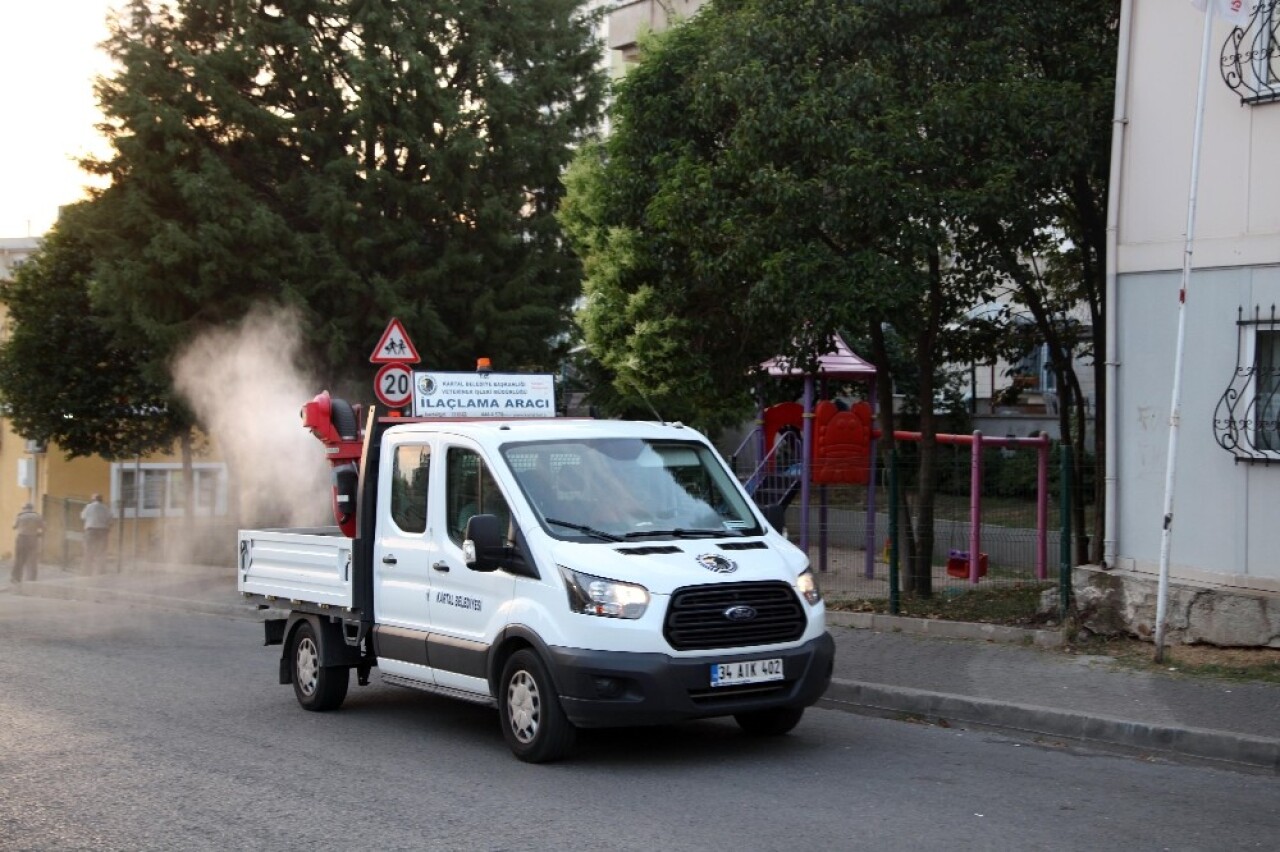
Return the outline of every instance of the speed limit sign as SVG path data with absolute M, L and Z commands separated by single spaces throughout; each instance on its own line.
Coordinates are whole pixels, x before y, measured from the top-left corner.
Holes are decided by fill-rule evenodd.
M 378 371 L 375 378 L 375 393 L 379 401 L 390 408 L 403 408 L 411 402 L 412 378 L 412 372 L 409 365 L 405 363 L 397 362 L 384 364 Z

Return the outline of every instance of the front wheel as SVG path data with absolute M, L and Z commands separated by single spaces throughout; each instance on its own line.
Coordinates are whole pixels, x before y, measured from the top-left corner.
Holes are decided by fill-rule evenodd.
M 499 709 L 504 737 L 516 758 L 529 763 L 549 762 L 562 758 L 572 749 L 577 731 L 565 714 L 556 695 L 545 666 L 536 653 L 528 649 L 522 649 L 511 656 L 504 666 L 499 691 Z
M 344 701 L 349 685 L 349 669 L 345 667 L 321 667 L 320 641 L 312 625 L 304 620 L 296 631 L 290 656 L 290 674 L 296 698 L 303 708 L 313 711 L 326 711 L 337 709 Z
M 754 736 L 781 736 L 795 728 L 803 716 L 804 708 L 779 707 L 770 709 L 737 714 L 734 718 L 742 729 L 747 733 Z

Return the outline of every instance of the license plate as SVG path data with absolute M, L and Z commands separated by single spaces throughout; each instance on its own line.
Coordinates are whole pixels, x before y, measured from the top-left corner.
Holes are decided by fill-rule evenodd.
M 717 687 L 761 683 L 780 680 L 784 678 L 783 662 L 781 658 L 715 664 L 711 665 L 711 687 Z

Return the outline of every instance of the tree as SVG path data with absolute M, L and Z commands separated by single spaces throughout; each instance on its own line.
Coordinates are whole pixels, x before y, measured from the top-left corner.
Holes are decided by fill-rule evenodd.
M 1017 82 L 1031 72 L 1018 27 L 1039 3 L 986 4 L 953 0 L 869 0 L 855 4 L 826 0 L 740 0 L 707 5 L 693 20 L 648 43 L 646 57 L 619 87 L 611 137 L 597 150 L 583 152 L 562 219 L 584 262 L 586 302 L 580 321 L 587 346 L 621 389 L 637 388 L 711 416 L 731 411 L 750 389 L 754 365 L 778 353 L 808 367 L 841 329 L 866 334 L 880 372 L 882 430 L 892 435 L 892 379 L 886 334 L 910 341 L 920 433 L 920 469 L 909 550 L 907 591 L 931 594 L 936 374 L 963 342 L 960 314 L 1003 283 L 1006 267 L 993 264 L 990 243 L 975 236 L 984 223 L 1017 220 L 1020 227 L 1001 248 L 1020 255 L 1039 232 L 1055 227 L 1055 211 L 1043 203 L 1029 208 L 1041 217 L 1027 225 L 1027 199 L 1045 190 L 1015 191 L 1027 159 L 1019 135 L 1028 128 L 1029 105 Z
M 1010 41 L 1022 71 L 1005 86 L 1007 135 L 1017 146 L 1004 157 L 1010 165 L 1009 194 L 1000 204 L 975 219 L 973 251 L 1012 286 L 1015 299 L 1033 317 L 1040 340 L 1047 344 L 1061 402 L 1059 409 L 1060 435 L 1074 447 L 1075 483 L 1086 483 L 1086 431 L 1091 418 L 1096 424 L 1105 421 L 1105 335 L 1106 203 L 1119 3 L 1067 0 L 1053 4 L 1012 4 L 1015 38 Z M 1092 551 L 1086 550 L 1085 487 L 1073 489 L 1073 528 L 1076 532 L 1075 562 L 1101 561 L 1103 543 L 1099 535 L 1092 536 Z M 1096 398 L 1092 417 L 1074 365 L 1077 356 L 1091 357 Z M 1094 476 L 1093 530 L 1102 530 L 1105 480 Z M 1107 451 L 1103 430 L 1095 430 L 1095 457 L 1100 463 Z M 1087 317 L 1087 336 L 1074 314 L 1081 306 Z
M 95 255 L 94 297 L 119 335 L 139 329 L 153 352 L 152 378 L 159 378 L 171 353 L 202 330 L 240 319 L 258 300 L 278 301 L 300 308 L 319 377 L 335 384 L 363 363 L 389 317 L 399 316 L 414 336 L 427 363 L 438 369 L 470 367 L 481 353 L 507 368 L 553 365 L 578 289 L 578 265 L 562 246 L 553 213 L 561 195 L 560 173 L 577 141 L 595 124 L 603 90 L 591 19 L 574 0 L 495 4 L 484 0 L 437 0 L 414 3 L 320 0 L 279 5 L 247 0 L 179 0 L 171 5 L 132 0 L 111 30 L 106 48 L 121 70 L 97 86 L 112 156 L 85 165 L 111 182 L 92 202 L 84 233 Z
M 0 299 L 8 309 L 9 336 L 0 346 L 0 394 L 16 433 L 30 439 L 55 442 L 69 457 L 101 455 L 114 460 L 169 447 L 189 427 L 185 411 L 167 397 L 168 386 L 151 383 L 142 373 L 149 353 L 135 347 L 117 345 L 101 314 L 93 309 L 87 292 L 93 258 L 87 246 L 64 223 L 75 219 L 77 210 L 69 209 L 12 281 L 0 283 Z

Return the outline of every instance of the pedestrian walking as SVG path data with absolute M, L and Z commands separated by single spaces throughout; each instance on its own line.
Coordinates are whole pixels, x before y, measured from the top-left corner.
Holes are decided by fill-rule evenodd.
M 16 534 L 14 563 L 11 574 L 11 582 L 17 584 L 25 579 L 35 581 L 37 577 L 40 543 L 44 530 L 44 522 L 42 516 L 34 510 L 33 505 L 29 502 L 24 504 L 15 520 L 14 527 Z
M 103 573 L 107 548 L 109 531 L 112 521 L 111 509 L 103 502 L 100 494 L 95 493 L 81 512 L 84 535 L 83 539 L 84 555 L 83 566 L 86 574 L 98 574 Z

